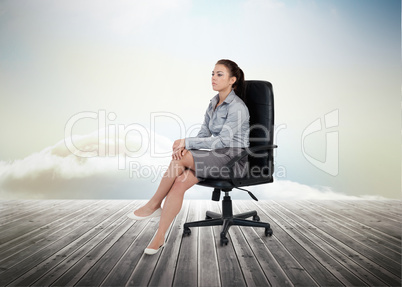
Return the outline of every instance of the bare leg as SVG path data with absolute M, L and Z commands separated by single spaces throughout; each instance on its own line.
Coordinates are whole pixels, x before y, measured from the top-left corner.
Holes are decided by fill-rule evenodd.
M 194 160 L 192 154 L 188 151 L 181 160 L 172 160 L 161 181 L 157 190 L 151 199 L 145 205 L 134 212 L 138 216 L 147 216 L 153 213 L 156 209 L 160 208 L 163 200 L 169 192 L 177 177 L 184 173 L 186 168 L 194 169 Z
M 171 224 L 173 220 L 179 212 L 182 206 L 185 191 L 191 187 L 199 181 L 192 170 L 186 169 L 181 175 L 176 178 L 173 185 L 167 195 L 164 205 L 160 221 L 158 230 L 152 242 L 147 248 L 156 249 L 163 245 L 165 238 L 165 234 L 167 230 Z

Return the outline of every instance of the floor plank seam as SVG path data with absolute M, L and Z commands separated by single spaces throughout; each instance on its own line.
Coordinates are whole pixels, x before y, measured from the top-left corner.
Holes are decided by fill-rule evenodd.
M 345 267 L 347 270 L 347 265 L 344 264 L 344 262 L 339 260 L 331 254 L 327 252 L 329 251 L 324 249 L 323 250 L 322 246 L 323 245 L 319 246 L 312 240 L 307 236 L 306 237 L 303 233 L 299 232 L 301 236 L 305 237 L 307 239 L 306 240 L 310 241 L 312 245 L 314 245 L 323 252 L 335 262 L 340 265 Z M 320 233 L 324 232 L 318 227 L 316 227 L 309 222 L 305 220 L 301 217 L 300 220 L 305 222 L 309 225 L 313 227 L 317 230 L 320 230 Z M 335 249 L 337 248 L 331 244 L 332 243 L 326 242 L 325 238 L 321 237 L 320 240 L 324 242 L 329 246 L 333 246 L 331 247 Z M 365 280 L 358 274 L 352 272 L 356 278 L 360 278 L 360 279 L 363 283 Z M 295 224 L 291 223 L 295 228 L 293 229 L 298 230 L 302 229 L 304 230 L 307 228 L 302 227 L 298 228 Z M 333 273 L 327 266 L 323 266 L 328 272 Z M 311 233 L 310 236 L 318 236 Z M 282 219 L 286 220 L 283 216 Z M 331 235 L 327 233 L 329 237 Z M 299 218 L 296 214 L 294 215 Z M 292 213 L 294 212 L 288 211 Z
M 361 257 L 366 259 L 365 260 L 369 266 L 372 266 L 373 264 L 377 266 L 376 270 L 380 269 L 383 270 L 384 275 L 386 272 L 390 277 L 395 278 L 394 275 L 387 270 L 382 267 L 381 265 L 377 264 L 370 259 L 365 256 L 364 254 L 360 253 L 346 245 L 342 242 L 337 239 L 332 237 L 331 234 L 328 233 L 319 228 L 317 228 L 317 230 L 321 230 L 321 233 L 327 234 L 326 237 L 331 238 L 337 242 L 337 244 L 333 246 L 338 249 L 338 252 L 342 252 L 344 256 L 348 256 L 348 255 L 344 253 L 336 246 L 344 246 L 344 248 L 348 249 L 356 253 L 360 254 Z M 374 274 L 372 270 L 371 271 L 361 264 L 359 261 L 353 260 L 356 264 L 358 264 L 360 268 L 365 270 L 373 276 L 377 278 L 377 279 L 381 281 L 381 278 L 378 277 L 378 275 Z M 326 241 L 326 239 L 320 236 L 321 240 Z M 332 244 L 328 242 L 328 244 L 332 245 Z M 305 219 L 300 219 L 303 220 Z
M 377 237 L 384 236 L 392 240 L 397 240 L 399 245 L 401 241 L 401 239 L 395 238 L 395 237 L 373 227 L 358 221 L 353 219 L 349 217 L 347 217 L 341 214 L 338 215 L 350 221 L 357 223 L 357 224 L 362 226 L 367 229 L 372 230 L 380 235 Z M 326 208 L 320 207 L 318 208 L 325 209 L 327 212 L 332 213 L 336 213 Z M 312 202 L 313 204 L 317 205 L 316 203 Z

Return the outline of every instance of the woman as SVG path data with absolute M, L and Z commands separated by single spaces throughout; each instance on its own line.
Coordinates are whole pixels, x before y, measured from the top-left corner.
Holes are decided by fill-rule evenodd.
M 185 191 L 204 178 L 213 177 L 228 177 L 228 170 L 222 168 L 232 158 L 240 153 L 244 148 L 248 147 L 249 123 L 249 113 L 247 107 L 241 99 L 244 82 L 244 74 L 237 64 L 229 60 L 219 60 L 212 73 L 212 88 L 219 93 L 211 101 L 205 114 L 204 122 L 197 136 L 176 140 L 173 145 L 172 161 L 163 177 L 157 190 L 153 197 L 142 207 L 127 216 L 132 219 L 139 220 L 161 216 L 158 230 L 149 246 L 145 249 L 145 253 L 150 255 L 155 254 L 164 246 L 166 232 L 175 217 L 179 212 L 181 208 Z M 161 203 L 165 199 L 162 210 Z

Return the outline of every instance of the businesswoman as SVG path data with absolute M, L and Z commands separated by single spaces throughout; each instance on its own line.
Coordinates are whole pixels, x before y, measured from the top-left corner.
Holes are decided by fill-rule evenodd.
M 244 74 L 235 62 L 228 60 L 219 60 L 216 64 L 212 73 L 212 88 L 219 93 L 212 98 L 205 114 L 204 122 L 197 136 L 176 140 L 173 145 L 172 159 L 169 166 L 152 198 L 143 206 L 127 215 L 130 219 L 139 220 L 160 216 L 159 227 L 153 239 L 144 252 L 150 255 L 155 254 L 165 245 L 165 234 L 171 223 L 182 207 L 183 199 L 185 191 L 204 178 L 217 177 L 229 177 L 229 172 L 224 167 L 230 159 L 241 153 L 244 148 L 248 147 L 249 142 L 249 111 L 241 98 L 244 84 Z M 245 163 L 245 161 L 238 166 L 236 171 L 240 172 Z M 164 199 L 163 209 L 160 207 Z

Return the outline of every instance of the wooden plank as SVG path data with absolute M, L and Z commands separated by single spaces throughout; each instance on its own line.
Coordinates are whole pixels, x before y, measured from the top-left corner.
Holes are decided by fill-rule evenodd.
M 399 227 L 400 201 L 301 201 L 281 202 L 265 201 L 255 202 L 246 200 L 233 202 L 235 213 L 256 209 L 262 221 L 269 222 L 274 232 L 273 237 L 264 237 L 262 228 L 241 227 L 231 226 L 228 236 L 229 246 L 220 246 L 221 226 L 193 228 L 191 236 L 182 238 L 183 222 L 204 219 L 206 209 L 219 212 L 221 203 L 209 201 L 185 201 L 183 208 L 168 231 L 168 244 L 158 255 L 146 256 L 142 252 L 149 243 L 158 225 L 159 219 L 144 221 L 128 221 L 124 215 L 135 206 L 142 205 L 143 201 L 18 201 L 0 201 L 0 216 L 6 214 L 8 222 L 4 222 L 8 232 L 9 241 L 0 244 L 0 286 L 32 286 L 68 285 L 87 286 L 187 286 L 335 286 L 339 285 L 352 286 L 401 286 L 401 239 L 394 235 Z M 29 225 L 26 221 L 33 213 L 38 216 Z M 396 231 L 388 233 L 392 223 Z M 380 224 L 385 222 L 386 229 Z
M 273 231 L 273 235 L 268 242 L 265 241 L 267 246 L 272 253 L 273 256 L 291 282 L 292 286 L 319 286 L 305 269 L 303 262 L 299 262 L 287 247 L 292 244 L 285 228 L 281 226 L 276 214 L 271 210 L 270 206 L 272 201 L 260 201 L 256 205 L 256 209 L 260 217 L 264 222 L 269 222 Z
M 157 254 L 150 256 L 143 253 L 144 249 L 149 245 L 158 227 L 158 224 L 151 233 L 147 234 L 145 244 L 141 247 L 140 254 L 140 258 L 135 268 L 132 272 L 126 285 L 127 286 L 149 286 L 149 282 L 155 269 L 155 267 L 161 255 L 161 251 Z M 171 266 L 166 266 L 166 268 L 174 268 Z M 169 237 L 170 228 L 167 234 Z
M 0 201 L 0 206 L 2 207 L 0 211 L 0 227 L 13 221 L 16 221 L 24 217 L 32 216 L 33 213 L 43 211 L 46 209 L 58 204 L 61 204 L 61 202 L 50 200 L 38 201 L 40 200 L 23 200 L 19 201 Z
M 395 213 L 391 211 L 391 206 L 387 206 L 387 208 L 383 207 L 383 208 L 379 207 L 375 204 L 370 204 L 367 200 L 355 201 L 348 201 L 342 200 L 344 201 L 339 201 L 346 205 L 349 205 L 355 208 L 363 211 L 368 213 L 372 213 L 376 217 L 380 216 L 385 218 L 389 221 L 397 222 L 401 222 L 402 217 L 398 214 Z
M 323 211 L 319 210 L 316 211 L 313 209 L 315 212 L 319 212 L 321 216 L 328 218 L 327 223 L 333 225 L 340 230 L 349 235 L 353 237 L 356 241 L 365 246 L 369 250 L 371 249 L 378 250 L 377 252 L 381 253 L 381 257 L 387 257 L 391 259 L 400 265 L 401 263 L 401 240 L 391 237 L 383 236 L 382 232 L 378 233 L 375 229 L 370 228 L 360 223 L 359 217 L 355 217 L 351 220 L 347 220 L 344 216 L 341 218 L 336 214 Z M 395 228 L 398 228 L 400 224 L 395 224 Z M 392 240 L 385 240 L 385 237 L 390 239 Z
M 172 223 L 167 233 L 167 239 L 166 246 L 158 253 L 151 256 L 144 254 L 143 253 L 126 286 L 149 286 L 147 285 L 158 286 L 171 285 L 173 281 L 178 252 L 179 252 L 181 238 L 180 227 L 183 224 L 188 212 L 189 205 L 187 201 L 184 201 L 183 206 L 181 210 Z M 145 247 L 148 246 L 153 236 L 151 236 L 148 241 Z M 156 233 L 154 229 L 152 235 Z M 153 279 L 154 283 L 150 284 Z M 161 265 L 160 262 L 164 262 Z
M 80 238 L 81 244 L 73 241 L 65 247 L 39 264 L 19 278 L 13 283 L 22 286 L 27 286 L 34 282 L 41 282 L 36 286 L 48 286 L 55 280 L 62 275 L 65 271 L 60 271 L 60 267 L 65 268 L 71 264 L 71 256 L 80 246 L 84 246 L 88 239 L 89 235 L 95 232 L 99 233 L 101 229 L 95 227 L 90 230 L 84 235 Z M 112 218 L 109 211 L 105 212 L 105 216 L 103 217 L 107 220 Z M 100 222 L 98 226 L 105 225 L 105 221 Z M 85 214 L 82 215 L 85 217 Z
M 3 252 L 4 258 L 0 259 L 0 263 L 3 268 L 7 269 L 27 259 L 32 256 L 35 256 L 37 253 L 48 249 L 50 245 L 57 244 L 58 240 L 66 236 L 73 230 L 80 226 L 85 226 L 86 219 L 79 218 L 79 222 L 70 222 L 61 229 L 54 231 L 47 228 L 45 229 L 49 232 L 43 234 L 42 236 L 35 240 L 30 243 L 27 248 L 21 248 L 17 251 L 11 249 L 11 253 L 9 252 Z M 96 209 L 92 211 L 93 216 L 97 216 L 97 211 Z M 57 215 L 53 217 L 54 220 L 58 218 Z M 18 236 L 20 236 L 20 231 L 18 231 Z
M 105 204 L 99 201 L 92 201 L 79 204 L 70 205 L 68 215 L 64 216 L 59 216 L 55 217 L 53 222 L 49 222 L 46 226 L 33 230 L 30 232 L 26 232 L 20 236 L 12 234 L 13 238 L 6 242 L 0 245 L 0 262 L 33 245 L 39 246 L 37 244 L 47 236 L 51 234 L 56 233 L 70 224 L 79 221 L 81 217 L 97 209 L 100 204 Z
M 243 234 L 251 248 L 263 271 L 268 279 L 271 286 L 293 286 L 292 282 L 283 270 L 273 255 L 270 250 L 270 244 L 274 239 L 271 237 L 265 237 L 264 230 L 260 228 L 241 227 Z M 245 201 L 241 201 L 241 204 L 235 205 L 238 207 L 239 213 L 247 212 L 248 211 L 258 209 L 250 204 L 246 204 Z M 257 213 L 260 217 L 261 222 L 268 222 L 268 218 L 265 214 Z
M 88 252 L 85 257 L 84 257 L 61 277 L 52 285 L 59 286 L 72 286 L 78 284 L 79 281 L 88 271 L 103 255 L 125 232 L 132 226 L 126 224 L 122 221 L 126 221 L 129 219 L 120 219 L 110 226 L 111 230 L 107 229 L 105 230 L 111 233 L 107 235 L 101 234 L 102 240 L 98 245 Z M 92 286 L 91 282 L 89 285 Z
M 124 286 L 130 281 L 130 277 L 135 269 L 141 257 L 144 256 L 143 252 L 145 248 L 149 245 L 150 241 L 158 227 L 159 219 L 154 218 L 148 221 L 146 220 L 137 222 L 135 226 L 134 225 L 136 231 L 141 233 L 137 235 L 138 236 L 133 235 L 133 241 L 119 261 L 105 279 L 99 286 Z M 149 266 L 150 270 L 154 270 L 154 265 Z M 145 227 L 141 229 L 143 223 Z M 138 223 L 142 224 L 137 226 Z
M 362 266 L 358 269 L 362 272 L 361 267 L 362 267 L 369 271 L 366 275 L 370 283 L 379 280 L 375 278 L 378 278 L 382 280 L 378 283 L 379 285 L 389 283 L 394 284 L 399 281 L 396 275 L 377 264 L 381 260 L 374 258 L 368 259 L 368 257 L 372 257 L 369 250 L 364 251 L 364 249 L 359 252 L 354 249 L 360 249 L 359 243 L 340 231 L 335 227 L 332 226 L 332 221 L 324 219 L 323 218 L 320 213 L 317 213 L 313 210 L 306 211 L 306 208 L 299 208 L 297 214 L 315 227 L 309 229 L 310 232 L 314 232 L 318 230 L 323 230 L 320 234 L 323 239 L 339 250 L 346 256 L 351 259 L 357 264 Z M 281 202 L 281 205 L 292 211 L 296 212 L 288 202 Z M 389 265 L 387 261 L 381 261 L 388 265 Z
M 333 220 L 329 219 L 322 225 L 326 227 L 330 233 L 331 232 L 333 237 L 338 239 L 351 248 L 371 261 L 381 266 L 379 270 L 383 269 L 383 268 L 395 275 L 399 277 L 401 269 L 400 255 L 394 256 L 391 250 L 388 250 L 384 248 L 379 248 L 379 246 L 372 244 L 372 242 L 365 240 L 365 238 L 361 236 L 359 230 L 351 228 L 347 228 L 337 222 Z M 312 213 L 316 211 L 312 210 L 309 212 Z M 355 218 L 355 220 L 360 220 L 360 218 Z M 386 273 L 388 272 L 382 271 Z
M 246 286 L 246 284 L 239 262 L 231 240 L 231 233 L 230 229 L 227 235 L 226 235 L 229 240 L 229 244 L 226 246 L 220 246 L 220 234 L 222 231 L 222 226 L 213 226 L 213 237 L 215 241 L 215 246 L 216 246 L 219 268 L 221 283 L 222 286 Z M 210 210 L 217 213 L 222 213 L 220 206 L 221 202 L 212 202 Z
M 268 239 L 270 240 L 263 240 L 271 252 L 275 260 L 286 275 L 286 276 L 291 281 L 290 285 L 297 286 L 304 286 L 309 287 L 314 286 L 318 286 L 316 282 L 312 278 L 306 271 L 304 268 L 288 250 L 285 246 L 286 242 L 282 243 L 279 239 L 281 236 L 281 232 L 286 236 L 286 232 L 280 231 L 281 228 L 272 217 L 276 215 L 270 212 L 269 205 L 270 201 L 259 201 L 259 202 L 255 209 L 262 220 L 266 222 L 269 222 L 273 231 L 273 236 Z M 280 284 L 277 286 L 281 286 L 284 284 Z M 278 238 L 278 231 L 280 236 Z
M 314 253 L 312 255 L 298 239 L 297 234 L 294 233 L 293 226 L 287 222 L 283 220 L 277 212 L 272 208 L 272 204 L 267 204 L 263 205 L 269 210 L 269 215 L 274 223 L 278 226 L 275 230 L 274 233 L 286 248 L 292 256 L 292 257 L 296 259 L 302 267 L 318 286 L 339 286 L 341 283 L 338 278 L 337 278 L 314 257 Z
M 401 231 L 400 222 L 397 220 L 379 215 L 366 211 L 357 209 L 353 207 L 353 204 L 357 204 L 357 202 L 351 201 L 352 204 L 347 204 L 337 201 L 335 205 L 334 202 L 323 201 L 322 204 L 328 209 L 340 213 L 344 216 L 350 219 L 358 218 L 360 223 L 377 230 L 383 233 L 393 237 L 398 240 L 401 240 Z M 397 228 L 396 229 L 396 224 L 399 224 Z
M 16 214 L 21 210 L 24 210 L 36 206 L 49 203 L 54 203 L 58 201 L 52 200 L 31 200 L 27 199 L 29 200 L 0 200 L 0 213 L 6 217 L 8 212 Z
M 51 285 L 54 286 L 69 286 L 76 285 L 78 282 L 88 271 L 103 255 L 106 251 L 110 249 L 113 245 L 131 226 L 133 222 L 128 219 L 125 215 L 128 211 L 127 204 L 125 208 L 121 208 L 109 216 L 115 219 L 106 226 L 101 226 L 101 231 L 89 241 L 82 245 L 76 255 L 80 254 L 80 256 L 76 256 L 76 260 L 74 260 L 74 264 Z M 129 210 L 132 210 L 131 205 Z
M 305 220 L 279 205 L 271 202 L 270 207 L 274 211 L 282 218 L 281 222 L 287 222 L 294 228 L 288 229 L 288 233 L 294 238 L 310 253 L 326 268 L 345 286 L 363 286 L 368 284 L 368 282 L 363 281 L 359 274 L 355 274 L 349 270 L 343 262 L 345 259 L 341 260 L 337 260 L 337 256 L 333 256 L 334 253 L 337 254 L 337 250 L 332 246 L 328 244 L 310 230 L 316 228 Z
M 48 286 L 67 271 L 75 262 L 75 258 L 79 256 L 79 250 L 91 244 L 91 240 L 102 232 L 109 225 L 115 222 L 118 218 L 122 217 L 120 213 L 113 214 L 113 212 L 126 211 L 121 202 L 117 203 L 110 202 L 107 207 L 105 206 L 98 211 L 94 211 L 93 215 L 86 218 L 81 218 L 84 224 L 76 224 L 75 228 L 68 227 L 60 232 L 54 237 L 48 237 L 49 245 L 35 254 L 35 252 L 29 257 L 21 263 L 21 267 L 10 269 L 10 271 L 19 272 L 11 277 L 23 279 L 30 277 L 28 280 L 38 280 L 37 286 Z M 103 201 L 104 205 L 109 202 Z M 89 222 L 87 218 L 92 218 Z
M 185 201 L 182 209 L 176 218 L 175 222 L 172 225 L 171 231 L 169 234 L 167 245 L 165 247 L 161 252 L 161 255 L 157 264 L 154 272 L 152 275 L 149 285 L 152 286 L 168 286 L 172 285 L 176 271 L 177 272 L 176 268 L 177 264 L 178 256 L 181 246 L 182 237 L 183 231 L 183 225 L 186 221 L 188 214 L 190 205 L 189 201 Z M 166 268 L 166 266 L 171 266 L 171 268 Z
M 383 212 L 386 212 L 392 215 L 402 216 L 402 201 L 401 199 L 397 200 L 386 200 L 383 199 L 379 200 L 360 200 L 366 205 L 371 207 L 369 208 L 375 208 Z M 345 201 L 343 202 L 347 203 L 350 201 Z
M 8 220 L 7 223 L 1 226 L 0 240 L 0 244 L 2 244 L 9 241 L 13 238 L 20 236 L 33 230 L 39 229 L 47 224 L 53 220 L 54 216 L 59 215 L 60 209 L 64 209 L 66 215 L 68 211 L 66 206 L 59 202 L 60 203 L 53 203 L 51 206 L 43 204 L 41 208 L 24 216 L 18 217 L 18 220 Z
M 138 235 L 142 231 L 149 221 L 150 220 L 136 222 L 133 224 L 131 220 L 129 220 L 123 223 L 126 225 L 131 223 L 131 227 L 119 238 L 117 240 L 110 249 L 105 252 L 102 256 L 88 271 L 77 283 L 76 285 L 81 286 L 100 286 L 105 279 L 112 270 L 117 271 L 114 267 L 121 259 L 121 258 L 126 252 L 129 247 L 133 242 Z M 141 252 L 138 248 L 137 252 Z M 152 220 L 155 222 L 157 220 Z
M 252 250 L 248 244 L 242 232 L 238 226 L 233 226 L 230 228 L 232 244 L 233 245 L 247 286 L 270 286 L 269 282 L 259 264 Z M 238 213 L 237 203 L 235 200 L 233 203 L 234 214 Z M 264 232 L 264 228 L 260 229 Z M 252 227 L 248 227 L 249 230 Z
M 384 214 L 384 216 L 397 218 L 398 220 L 402 221 L 402 207 L 401 205 L 402 201 L 398 201 L 396 200 L 392 201 L 376 200 L 377 201 L 371 200 L 359 200 L 359 205 L 358 203 L 359 208 L 364 208 L 375 211 L 376 213 L 379 212 Z M 350 201 L 341 201 L 347 204 L 350 204 Z
M 198 286 L 206 286 L 204 287 L 217 286 L 215 287 L 221 286 L 219 270 L 219 265 L 218 261 L 214 235 L 213 232 L 212 227 L 201 227 L 203 228 L 192 228 L 192 232 L 196 229 L 198 230 L 199 245 L 198 260 Z M 194 220 L 201 220 L 205 219 L 206 211 L 211 210 L 211 201 L 209 200 L 207 201 L 203 200 L 200 209 L 199 217 Z
M 376 229 L 374 229 L 358 221 L 359 216 L 355 214 L 356 215 L 350 216 L 346 216 L 339 211 L 335 211 L 328 209 L 328 202 L 324 201 L 310 201 L 308 202 L 304 201 L 303 205 L 315 211 L 321 215 L 319 216 L 326 216 L 332 220 L 344 225 L 352 229 L 359 230 L 359 233 L 363 236 L 369 241 L 375 244 L 381 244 L 384 248 L 389 249 L 398 254 L 401 254 L 401 240 L 384 233 Z
M 193 228 L 191 235 L 183 238 L 179 252 L 178 257 L 175 275 L 174 277 L 173 286 L 198 286 L 198 268 L 197 264 L 198 248 L 198 228 Z M 198 208 L 199 206 L 196 201 L 189 201 L 189 211 L 185 222 L 188 222 L 197 220 L 200 209 Z M 182 233 L 177 235 L 178 236 L 182 236 Z

